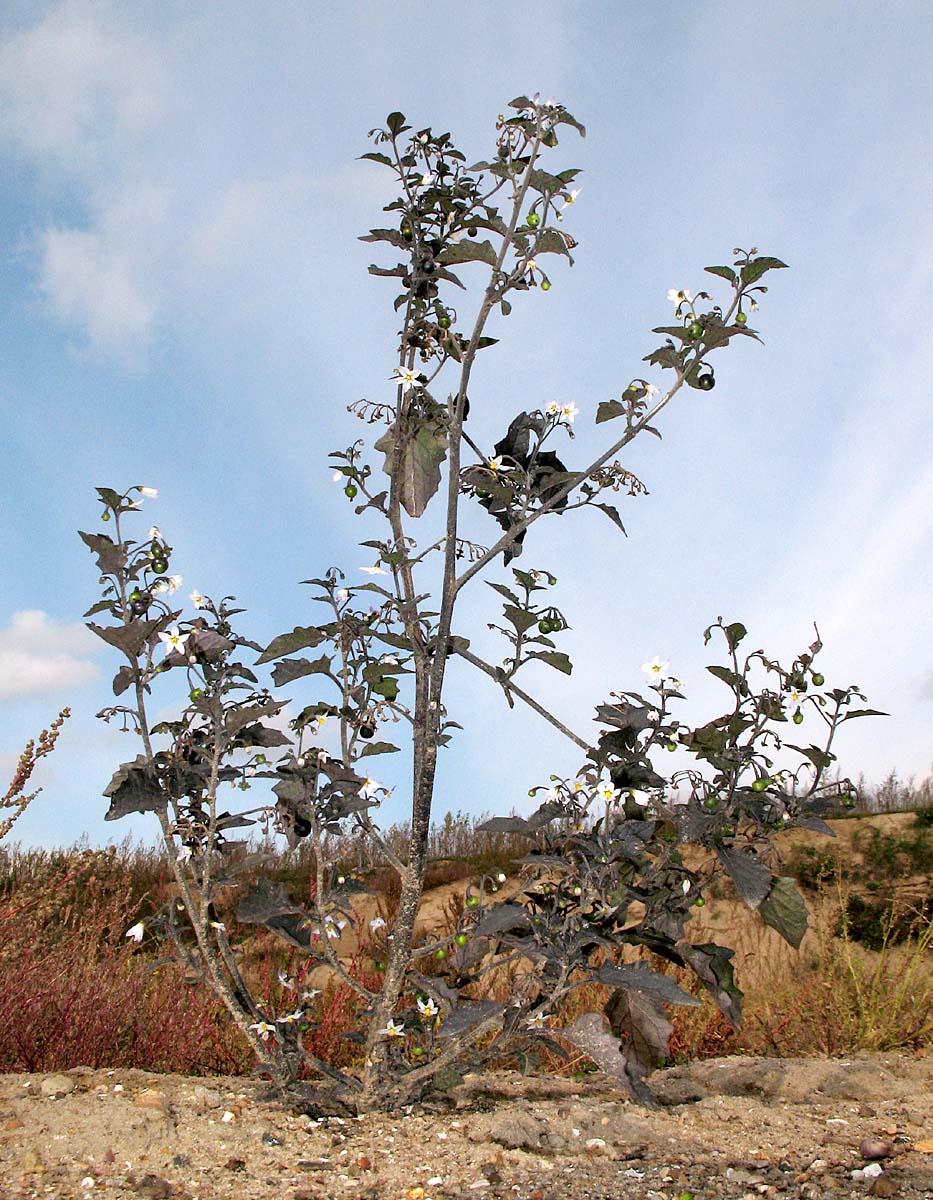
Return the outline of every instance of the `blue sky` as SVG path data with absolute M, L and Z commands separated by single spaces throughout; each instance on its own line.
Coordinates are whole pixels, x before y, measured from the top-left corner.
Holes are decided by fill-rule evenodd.
M 336 563 L 360 582 L 370 554 L 354 544 L 379 532 L 352 520 L 325 457 L 363 433 L 345 405 L 389 396 L 396 327 L 390 285 L 367 275 L 373 249 L 358 241 L 391 197 L 388 173 L 357 159 L 390 109 L 452 133 L 470 159 L 489 153 L 497 113 L 522 90 L 557 97 L 588 126 L 586 142 L 566 135 L 552 164 L 583 167 L 581 196 L 566 225 L 581 241 L 575 268 L 553 271 L 554 288 L 522 297 L 471 386 L 475 426 L 492 443 L 515 411 L 559 399 L 580 406 L 572 462 L 605 444 L 592 422 L 598 402 L 618 395 L 657 340 L 649 329 L 669 319 L 668 287 L 703 287 L 702 268 L 752 244 L 783 259 L 757 321 L 766 345 L 746 341 L 717 356 L 717 390 L 677 396 L 660 421 L 664 439 L 635 444 L 626 460 L 652 494 L 624 505 L 627 540 L 598 514 L 576 513 L 529 541 L 524 563 L 557 573 L 557 600 L 573 627 L 561 640 L 577 665 L 570 682 L 545 669 L 525 682 L 582 733 L 609 690 L 640 686 L 640 663 L 659 653 L 688 685 L 687 719 L 707 719 L 726 698 L 707 672 L 701 630 L 719 614 L 744 621 L 755 645 L 789 658 L 821 628 L 827 680 L 861 684 L 888 719 L 853 723 L 839 740 L 840 767 L 855 775 L 927 775 L 933 756 L 931 356 L 929 77 L 933 14 L 926 3 L 591 3 L 554 6 L 350 3 L 192 6 L 173 1 L 7 5 L 0 19 L 0 392 L 6 443 L 0 493 L 0 783 L 10 776 L 21 746 L 68 703 L 75 714 L 38 779 L 46 790 L 16 826 L 16 838 L 39 845 L 153 834 L 146 820 L 105 824 L 102 790 L 116 764 L 138 752 L 131 739 L 95 720 L 119 661 L 83 628 L 81 613 L 95 600 L 96 574 L 75 530 L 96 528 L 95 485 L 158 487 L 139 524 L 157 523 L 171 540 L 186 592 L 234 593 L 248 610 L 246 631 L 261 643 L 313 615 L 302 580 Z M 579 763 L 531 714 L 509 714 L 487 682 L 460 667 L 451 679 L 450 712 L 468 728 L 444 756 L 437 807 L 501 812 L 528 804 L 526 789 Z M 479 585 L 466 594 L 457 629 L 499 659 L 484 625 L 498 615 L 493 593 Z M 398 788 L 386 816 L 404 814 L 405 775 L 387 765 L 381 774 Z M 495 536 L 480 516 L 470 526 L 481 540 Z M 167 678 L 157 711 L 178 700 Z

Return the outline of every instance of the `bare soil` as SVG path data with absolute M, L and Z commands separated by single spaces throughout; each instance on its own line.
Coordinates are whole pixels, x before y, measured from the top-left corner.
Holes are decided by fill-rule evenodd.
M 132 1070 L 98 1071 L 79 1068 L 59 1075 L 0 1075 L 0 1195 L 6 1200 L 34 1197 L 144 1196 L 151 1200 L 280 1197 L 291 1200 L 346 1196 L 371 1199 L 436 1200 L 482 1196 L 531 1200 L 667 1200 L 770 1196 L 807 1198 L 863 1196 L 933 1197 L 933 1056 L 889 1053 L 838 1060 L 717 1059 L 659 1071 L 649 1080 L 660 1103 L 656 1110 L 635 1104 L 598 1075 L 573 1080 L 512 1075 L 470 1076 L 449 1091 L 400 1113 L 348 1118 L 321 1116 L 311 1103 L 290 1106 L 264 1097 L 262 1083 L 246 1079 L 160 1076 Z

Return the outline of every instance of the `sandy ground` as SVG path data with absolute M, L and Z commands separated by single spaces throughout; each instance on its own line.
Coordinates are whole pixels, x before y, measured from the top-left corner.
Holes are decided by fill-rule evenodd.
M 290 1200 L 348 1196 L 377 1200 L 443 1200 L 480 1196 L 541 1200 L 699 1200 L 714 1197 L 842 1197 L 868 1195 L 933 1198 L 933 1058 L 899 1053 L 830 1060 L 718 1059 L 667 1069 L 650 1079 L 661 1106 L 649 1110 L 623 1097 L 601 1077 L 565 1080 L 502 1075 L 468 1078 L 452 1090 L 397 1114 L 345 1119 L 298 1111 L 262 1098 L 262 1084 L 245 1079 L 160 1076 L 131 1070 L 0 1076 L 0 1195 L 6 1200 L 34 1197 L 144 1196 L 151 1200 L 279 1197 Z

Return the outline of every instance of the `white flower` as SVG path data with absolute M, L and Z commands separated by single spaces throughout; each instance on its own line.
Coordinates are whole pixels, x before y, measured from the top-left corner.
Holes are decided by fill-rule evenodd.
M 140 921 L 135 924 L 126 932 L 125 937 L 130 938 L 138 943 L 142 940 L 144 933 L 144 921 Z
M 577 795 L 584 791 L 586 786 L 584 782 L 580 780 L 574 780 L 570 785 L 571 794 Z
M 162 537 L 161 532 L 158 527 L 154 526 L 148 530 L 148 540 L 160 540 Z
M 422 1017 L 434 1017 L 438 1015 L 439 1011 L 438 1006 L 433 998 L 430 997 L 425 1000 L 417 998 L 417 1006 L 419 1013 Z
M 391 654 L 383 654 L 381 657 L 381 662 L 386 665 L 398 665 L 398 660 L 396 656 Z
M 215 920 L 211 920 L 209 923 L 211 927 L 217 930 L 222 931 L 226 931 L 225 923 Z
M 596 796 L 608 804 L 612 803 L 620 796 L 620 789 L 613 787 L 611 781 L 605 781 L 598 785 L 596 791 Z
M 526 1024 L 528 1028 L 539 1029 L 543 1028 L 545 1026 L 545 1022 L 550 1019 L 548 1014 L 537 1013 L 527 1019 Z
M 788 703 L 799 708 L 805 700 L 804 694 L 795 689 L 791 689 L 787 694 L 786 699 Z
M 341 937 L 341 932 L 347 925 L 347 920 L 336 920 L 329 916 L 325 918 L 325 932 L 328 938 L 333 940 L 337 940 Z
M 200 609 L 205 606 L 205 598 L 199 591 L 195 590 L 191 592 L 189 597 L 195 608 Z
M 322 748 L 317 751 L 317 757 L 319 762 L 323 763 L 329 761 L 329 752 Z
M 137 485 L 137 491 L 143 496 L 150 499 L 156 499 L 158 496 L 158 489 L 146 486 Z
M 668 661 L 661 661 L 659 657 L 655 655 L 655 658 L 649 662 L 642 664 L 641 670 L 647 673 L 650 678 L 654 681 L 662 681 L 667 677 L 666 672 L 669 665 Z
M 646 807 L 650 800 L 650 794 L 644 790 L 638 789 L 630 789 L 628 794 L 635 803 L 641 807 Z
M 360 795 L 365 799 L 371 799 L 380 791 L 384 790 L 384 786 L 367 776 L 360 790 Z
M 165 632 L 158 634 L 159 639 L 164 643 L 166 655 L 176 651 L 184 654 L 187 635 L 182 635 L 177 626 L 173 626 Z
M 370 567 L 361 567 L 360 570 L 365 573 L 372 575 L 385 575 L 388 573 L 378 564 Z
M 379 1035 L 391 1038 L 396 1037 L 404 1037 L 405 1031 L 404 1023 L 394 1021 L 391 1017 L 387 1023 L 386 1027 L 377 1031 Z
M 315 723 L 319 729 L 323 728 L 326 724 L 328 718 L 326 714 L 317 714 L 314 719 Z
M 350 594 L 348 590 L 344 588 L 336 590 L 335 597 L 338 603 L 342 604 L 348 600 Z
M 309 1004 L 314 998 L 320 994 L 320 989 L 307 989 L 302 991 L 301 996 L 301 1000 L 303 1004 Z
M 397 367 L 391 380 L 401 386 L 404 394 L 413 388 L 421 386 L 419 373 L 410 368 L 404 367 Z
M 537 269 L 537 265 L 536 260 L 532 257 L 527 260 L 525 267 L 526 271 L 533 271 Z
M 192 858 L 193 854 L 192 847 L 185 845 L 180 848 L 177 857 L 177 861 L 182 864 L 186 863 Z
M 161 593 L 172 594 L 179 589 L 182 583 L 182 575 L 175 574 L 159 579 L 151 590 L 156 593 Z
M 371 919 L 369 923 L 371 931 L 375 933 L 380 929 L 385 928 L 387 924 L 386 920 L 381 916 L 377 916 Z
M 667 685 L 670 690 L 681 692 L 684 686 L 683 683 L 678 678 L 670 677 L 667 681 Z
M 569 424 L 572 424 L 576 415 L 580 412 L 578 408 L 574 403 L 568 403 L 561 406 L 560 412 L 561 414 L 561 420 Z
M 561 404 L 556 400 L 552 400 L 547 406 L 545 411 L 547 415 L 556 416 L 560 415 L 561 411 Z
M 338 470 L 333 473 L 332 478 L 332 483 L 338 483 L 344 479 L 343 471 Z
M 687 879 L 682 880 L 682 890 L 685 895 L 689 893 L 691 886 L 691 882 Z
M 572 189 L 567 193 L 563 197 L 565 207 L 568 205 L 575 204 L 580 193 L 581 189 Z
M 686 302 L 692 302 L 692 294 L 686 289 L 669 289 L 667 295 L 668 300 L 676 305 Z
M 278 1023 L 293 1023 L 303 1019 L 304 1017 L 304 1013 L 303 1009 L 299 1007 L 293 1012 L 284 1016 L 277 1018 Z
M 658 711 L 651 709 L 646 714 L 646 718 L 650 723 L 655 723 L 660 720 L 660 715 Z
M 280 969 L 278 972 L 278 979 L 281 985 L 288 990 L 296 990 L 296 984 L 291 980 L 289 978 L 284 970 Z
M 487 465 L 488 469 L 495 473 L 500 470 L 504 470 L 503 461 L 501 456 L 495 456 L 487 460 Z
M 500 885 L 506 882 L 507 878 L 506 874 L 500 870 L 495 876 L 496 880 Z
M 268 1040 L 269 1036 L 275 1032 L 275 1026 L 263 1020 L 250 1024 L 249 1028 L 254 1029 L 258 1032 L 263 1041 Z

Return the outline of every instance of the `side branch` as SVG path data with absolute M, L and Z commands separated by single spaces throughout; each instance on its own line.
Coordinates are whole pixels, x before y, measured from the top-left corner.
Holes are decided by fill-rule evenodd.
M 502 678 L 496 668 L 464 649 L 457 649 L 455 652 L 487 675 L 502 687 L 506 694 L 516 696 L 554 727 L 586 752 L 590 753 L 593 749 L 586 741 L 578 736 L 526 692 L 511 681 Z
M 606 451 L 586 468 L 576 473 L 562 486 L 554 492 L 540 507 L 517 522 L 491 548 L 464 571 L 456 581 L 455 588 L 457 592 L 501 552 L 508 549 L 519 535 L 541 517 L 555 510 L 558 504 L 637 436 L 670 401 L 683 384 L 685 376 L 681 376 L 664 397 L 637 423 L 626 430 L 625 434 Z

